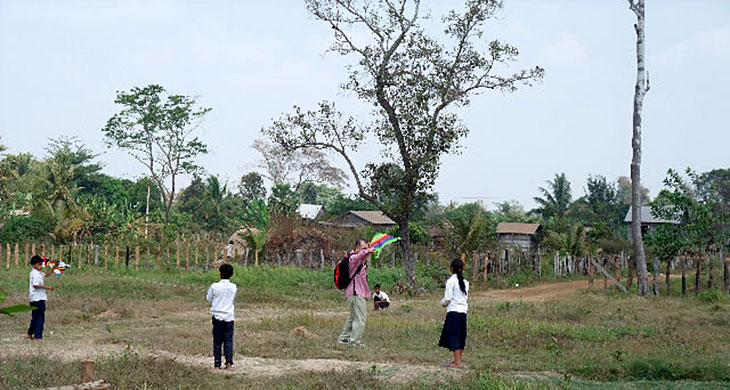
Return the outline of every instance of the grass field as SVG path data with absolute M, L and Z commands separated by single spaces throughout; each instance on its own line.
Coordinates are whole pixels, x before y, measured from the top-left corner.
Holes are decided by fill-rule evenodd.
M 70 270 L 61 278 L 49 277 L 46 284 L 58 287 L 49 296 L 44 342 L 33 344 L 23 339 L 30 314 L 0 318 L 0 388 L 26 389 L 78 383 L 81 360 L 90 356 L 96 360 L 96 376 L 112 382 L 115 389 L 302 388 L 397 389 L 403 388 L 432 389 L 448 387 L 470 389 L 722 389 L 730 387 L 730 299 L 714 290 L 696 296 L 678 297 L 679 283 L 674 281 L 675 296 L 644 299 L 621 295 L 597 282 L 593 292 L 585 292 L 585 282 L 496 290 L 474 285 L 470 294 L 469 333 L 465 355 L 466 370 L 441 369 L 440 363 L 450 358 L 449 352 L 435 347 L 445 313 L 438 303 L 441 294 L 432 269 L 418 271 L 428 291 L 411 296 L 399 296 L 388 289 L 400 277 L 397 269 L 370 269 L 369 282 L 382 284 L 394 302 L 390 310 L 369 314 L 363 350 L 340 345 L 334 342 L 348 313 L 340 292 L 332 287 L 331 272 L 282 267 L 237 268 L 233 280 L 239 287 L 235 340 L 236 364 L 231 372 L 212 371 L 210 315 L 204 297 L 207 286 L 218 278 L 215 272 L 168 270 Z M 0 270 L 0 290 L 10 293 L 6 304 L 26 302 L 28 269 Z M 307 327 L 304 336 L 292 333 L 297 326 Z M 511 286 L 511 281 L 500 281 L 499 286 Z

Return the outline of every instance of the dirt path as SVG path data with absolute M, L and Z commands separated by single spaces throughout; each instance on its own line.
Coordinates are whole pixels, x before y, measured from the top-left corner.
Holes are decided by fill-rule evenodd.
M 539 302 L 551 300 L 568 295 L 587 288 L 587 281 L 582 280 L 578 281 L 573 281 L 545 284 L 533 287 L 508 289 L 502 290 L 494 290 L 480 291 L 475 294 L 477 297 L 481 297 L 496 301 L 516 301 Z M 599 281 L 594 281 L 594 288 L 598 287 Z

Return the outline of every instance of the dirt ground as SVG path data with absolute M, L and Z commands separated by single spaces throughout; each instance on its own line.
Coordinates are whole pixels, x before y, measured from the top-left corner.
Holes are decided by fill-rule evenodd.
M 73 361 L 86 358 L 100 358 L 127 350 L 140 355 L 161 359 L 169 359 L 202 369 L 211 369 L 211 358 L 208 354 L 190 355 L 166 350 L 164 346 L 132 345 L 110 340 L 109 335 L 99 328 L 85 328 L 81 326 L 65 329 L 57 329 L 56 334 L 46 338 L 43 342 L 31 344 L 21 334 L 5 335 L 0 341 L 0 358 L 39 354 L 64 361 Z M 228 375 L 244 374 L 248 376 L 280 376 L 304 371 L 313 372 L 335 371 L 353 368 L 367 370 L 377 369 L 386 380 L 402 382 L 418 378 L 426 379 L 430 377 L 459 376 L 463 371 L 434 366 L 331 359 L 282 359 L 250 357 L 237 353 L 233 369 L 224 373 Z M 494 301 L 525 301 L 538 302 L 561 298 L 587 287 L 586 280 L 539 285 L 535 287 L 479 291 L 473 299 Z M 124 319 L 111 310 L 100 313 L 99 318 L 143 331 L 157 327 L 176 327 L 183 328 L 191 322 L 199 322 L 210 316 L 205 311 L 182 309 L 146 319 Z M 251 322 L 283 315 L 304 314 L 316 317 L 346 317 L 348 312 L 330 310 L 314 311 L 272 310 L 241 311 L 238 317 Z M 331 343 L 334 341 L 322 338 L 321 343 Z M 257 333 L 250 336 L 263 336 Z M 77 336 L 80 331 L 84 337 Z

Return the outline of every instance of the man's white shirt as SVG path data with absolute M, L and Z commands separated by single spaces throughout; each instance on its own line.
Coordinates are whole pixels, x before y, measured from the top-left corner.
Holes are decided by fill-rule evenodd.
M 380 298 L 375 300 L 381 301 L 390 302 L 388 295 L 383 291 L 381 289 L 380 293 L 374 295 L 377 299 L 378 297 Z
M 207 293 L 206 300 L 211 303 L 211 307 L 210 312 L 215 319 L 227 322 L 234 321 L 234 302 L 238 287 L 227 279 L 223 279 L 218 282 L 211 285 Z
M 38 285 L 43 286 L 44 282 L 45 275 L 44 273 L 33 268 L 30 273 L 29 280 L 29 301 L 32 302 L 43 300 L 47 300 L 47 294 L 45 289 L 37 289 L 32 286 Z
M 452 312 L 467 313 L 468 310 L 467 295 L 462 292 L 459 286 L 458 278 L 456 274 L 454 274 L 447 280 L 444 297 L 441 301 L 441 305 L 448 304 L 447 309 L 448 312 Z M 469 284 L 467 280 L 464 280 L 465 288 L 468 294 Z

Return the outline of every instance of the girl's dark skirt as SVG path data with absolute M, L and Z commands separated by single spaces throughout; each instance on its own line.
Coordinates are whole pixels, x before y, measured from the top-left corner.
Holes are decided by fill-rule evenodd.
M 444 323 L 439 342 L 439 346 L 451 350 L 451 351 L 464 349 L 467 335 L 467 313 L 452 312 L 448 312 Z

